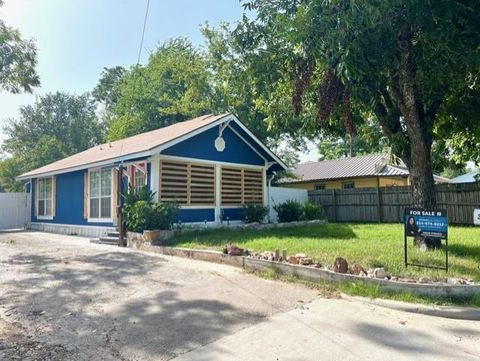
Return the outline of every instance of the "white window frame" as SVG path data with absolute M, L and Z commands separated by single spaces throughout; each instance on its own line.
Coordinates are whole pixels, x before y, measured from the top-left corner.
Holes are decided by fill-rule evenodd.
M 45 177 L 39 178 L 37 179 L 37 183 L 36 192 L 37 190 L 36 199 L 36 203 L 37 211 L 36 218 L 40 220 L 53 220 L 53 202 L 54 198 L 53 191 L 54 191 L 53 186 L 53 176 L 49 177 Z M 44 192 L 45 198 L 40 198 L 40 182 L 48 180 L 50 178 L 51 194 L 50 198 L 46 198 L 46 192 Z M 48 214 L 40 215 L 40 200 L 44 200 L 44 212 L 46 208 L 45 205 L 45 201 L 49 200 L 51 204 L 50 210 L 50 214 Z
M 147 186 L 147 172 L 133 164 L 134 170 L 134 176 L 135 180 L 134 181 L 136 190 L 139 190 L 144 187 Z M 138 186 L 138 178 L 140 178 L 142 179 L 144 184 L 142 186 Z M 138 177 L 137 175 L 138 173 L 141 174 L 141 177 Z M 145 164 L 145 169 L 146 167 L 146 162 Z
M 94 169 L 89 169 L 88 174 L 88 214 L 89 216 L 87 222 L 104 223 L 113 223 L 113 213 L 114 209 L 113 200 L 113 188 L 114 190 L 113 183 L 114 181 L 111 168 L 107 169 L 103 168 L 98 168 Z M 111 180 L 110 191 L 110 196 L 102 196 L 101 189 L 101 182 L 102 184 L 101 175 L 101 171 L 109 171 Z M 91 173 L 100 173 L 99 184 L 99 196 L 92 197 L 91 186 Z M 110 217 L 104 217 L 106 218 L 101 217 L 101 199 L 110 197 Z M 91 199 L 99 199 L 99 217 L 91 217 Z

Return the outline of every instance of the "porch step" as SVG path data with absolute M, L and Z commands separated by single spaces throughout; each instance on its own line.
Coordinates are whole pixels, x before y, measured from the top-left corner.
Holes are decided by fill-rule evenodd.
M 119 241 L 118 237 L 106 236 L 101 237 L 96 239 L 92 239 L 91 238 L 90 243 L 102 244 L 109 245 L 118 245 L 118 241 Z
M 120 235 L 118 231 L 110 231 L 112 232 L 107 232 L 107 236 L 110 237 L 111 237 L 119 238 Z

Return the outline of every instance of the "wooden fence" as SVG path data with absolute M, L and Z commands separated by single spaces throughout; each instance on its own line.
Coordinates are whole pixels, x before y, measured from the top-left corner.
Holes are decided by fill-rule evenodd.
M 411 191 L 409 186 L 395 187 L 346 189 L 338 190 L 317 190 L 308 192 L 309 200 L 324 207 L 328 219 L 332 221 L 385 222 L 403 222 L 404 209 L 412 205 L 412 198 Z M 436 186 L 437 208 L 447 210 L 448 217 L 451 224 L 464 224 L 469 225 L 473 224 L 473 212 L 475 208 L 480 208 L 480 183 L 453 184 L 441 184 Z

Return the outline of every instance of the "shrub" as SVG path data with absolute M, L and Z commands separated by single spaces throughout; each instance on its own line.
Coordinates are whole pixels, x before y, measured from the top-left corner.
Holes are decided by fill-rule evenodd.
M 249 203 L 251 204 L 244 204 L 242 205 L 241 214 L 242 219 L 247 223 L 259 223 L 263 222 L 265 218 L 268 213 L 268 209 L 262 205 L 254 204 Z
M 129 205 L 128 210 L 125 211 L 127 230 L 134 232 L 142 232 L 147 229 L 153 217 L 153 208 L 151 203 L 150 205 L 147 201 L 141 200 Z
M 151 222 L 149 225 L 150 229 L 166 230 L 171 229 L 176 217 L 179 208 L 178 204 L 170 202 L 161 202 L 153 205 L 153 212 Z
M 303 219 L 304 211 L 304 207 L 300 202 L 293 200 L 287 200 L 285 203 L 278 204 L 273 207 L 277 214 L 279 222 L 288 222 L 299 221 Z
M 307 220 L 316 220 L 323 219 L 324 217 L 324 210 L 322 206 L 321 205 L 317 205 L 311 202 L 307 202 L 304 206 L 304 219 Z
M 139 190 L 131 188 L 126 196 L 126 203 L 124 211 L 127 229 L 133 232 L 142 232 L 145 230 L 167 230 L 171 228 L 179 208 L 176 203 L 154 203 L 154 197 L 155 193 L 147 189 L 147 187 L 144 187 Z

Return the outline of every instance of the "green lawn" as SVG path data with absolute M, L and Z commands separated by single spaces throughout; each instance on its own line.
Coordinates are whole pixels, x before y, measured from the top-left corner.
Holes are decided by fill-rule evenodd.
M 167 244 L 170 246 L 221 250 L 224 244 L 230 243 L 254 251 L 270 251 L 286 249 L 288 254 L 305 253 L 324 265 L 333 263 L 334 257 L 345 257 L 349 263 L 360 263 L 364 268 L 383 267 L 389 272 L 396 276 L 407 277 L 419 277 L 424 276 L 434 280 L 455 276 L 480 281 L 480 228 L 466 227 L 449 227 L 449 264 L 450 270 L 447 275 L 445 271 L 413 267 L 405 268 L 403 254 L 403 226 L 399 224 L 361 224 L 327 223 L 313 226 L 282 228 L 266 230 L 238 229 L 209 229 L 193 231 L 177 235 Z M 413 241 L 408 239 L 410 262 L 423 263 L 441 266 L 445 263 L 445 248 L 439 250 L 422 253 L 413 245 Z

